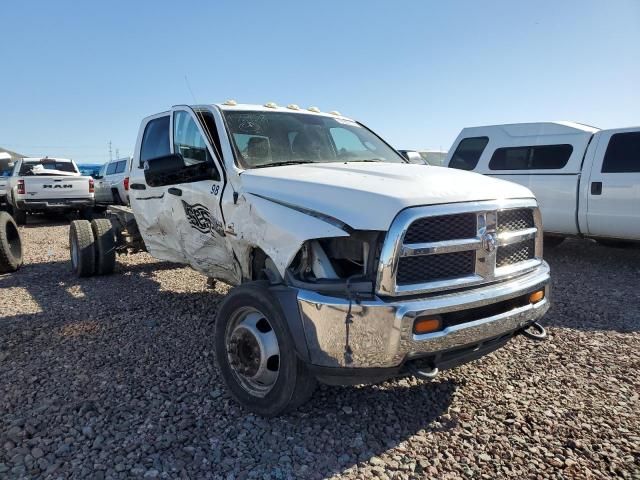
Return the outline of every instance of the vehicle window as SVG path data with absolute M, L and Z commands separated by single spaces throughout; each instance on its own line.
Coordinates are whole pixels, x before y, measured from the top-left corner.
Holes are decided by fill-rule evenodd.
M 116 173 L 117 162 L 113 162 L 108 165 L 106 173 L 108 175 L 112 175 Z
M 104 177 L 106 173 L 106 171 L 108 164 L 104 164 L 100 169 L 99 176 Z
M 611 136 L 604 158 L 602 168 L 602 173 L 611 173 L 640 172 L 640 132 L 628 132 L 626 133 L 618 133 Z
M 73 163 L 68 161 L 61 161 L 45 158 L 40 160 L 35 160 L 23 161 L 20 170 L 19 175 L 30 175 L 34 173 L 33 168 L 40 165 L 44 170 L 55 170 L 73 173 L 78 173 Z
M 184 111 L 177 111 L 174 116 L 174 152 L 182 155 L 186 165 L 192 165 L 204 162 L 211 161 L 211 157 L 206 146 L 205 140 L 201 134 L 195 121 L 189 113 Z
M 508 147 L 496 149 L 491 158 L 489 165 L 490 170 L 540 170 L 561 169 L 565 167 L 573 151 L 573 147 L 568 144 L 561 144 L 557 145 L 530 146 L 516 147 Z
M 251 111 L 223 111 L 238 163 L 244 168 L 253 168 L 268 167 L 275 164 L 325 162 L 367 161 L 380 162 L 407 163 L 403 158 L 369 130 L 355 122 L 345 119 L 302 113 Z
M 465 170 L 473 170 L 476 166 L 489 140 L 489 137 L 471 137 L 461 140 L 453 155 L 449 164 L 449 168 L 455 168 Z
M 196 114 L 198 118 L 201 122 L 206 133 L 207 133 L 212 144 L 217 151 L 215 152 L 218 156 L 218 158 L 221 158 L 221 153 L 222 149 L 218 132 L 213 115 L 209 111 L 203 110 L 196 110 Z
M 122 173 L 125 171 L 127 162 L 128 161 L 124 160 L 116 163 L 116 168 L 115 173 Z
M 150 121 L 145 128 L 141 145 L 140 160 L 139 168 L 143 168 L 144 162 L 150 159 L 170 155 L 170 132 L 170 116 L 165 116 Z

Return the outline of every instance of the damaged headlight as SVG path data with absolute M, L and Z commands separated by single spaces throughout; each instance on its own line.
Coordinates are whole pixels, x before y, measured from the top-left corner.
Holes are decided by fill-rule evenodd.
M 347 288 L 347 283 L 358 291 L 368 291 L 372 293 L 376 275 L 376 267 L 379 254 L 379 245 L 383 233 L 358 231 L 353 233 L 348 237 L 341 237 L 312 240 L 305 243 L 289 270 L 291 279 L 295 283 L 304 283 L 305 288 L 315 287 L 322 290 L 331 289 L 344 292 Z

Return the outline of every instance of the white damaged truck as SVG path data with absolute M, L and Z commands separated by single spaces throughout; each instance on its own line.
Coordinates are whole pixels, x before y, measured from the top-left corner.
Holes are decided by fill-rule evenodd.
M 336 112 L 322 113 L 316 108 L 240 105 L 230 100 L 224 104 L 177 107 L 142 120 L 130 174 L 130 207 L 111 207 L 109 218 L 73 221 L 70 230 L 71 266 L 80 277 L 113 272 L 116 252 L 145 250 L 158 259 L 187 264 L 206 276 L 235 286 L 218 309 L 213 339 L 219 368 L 232 396 L 248 409 L 262 415 L 275 415 L 294 408 L 310 398 L 317 381 L 333 384 L 361 384 L 409 374 L 430 380 L 440 371 L 480 357 L 504 345 L 517 333 L 543 339 L 545 330 L 536 322 L 549 308 L 549 268 L 542 258 L 541 217 L 532 191 L 517 184 L 457 170 L 411 164 L 366 126 Z

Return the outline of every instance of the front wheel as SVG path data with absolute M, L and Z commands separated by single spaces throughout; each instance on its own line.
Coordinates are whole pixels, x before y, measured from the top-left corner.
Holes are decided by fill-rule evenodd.
M 262 282 L 256 282 L 235 288 L 223 302 L 217 315 L 215 325 L 215 336 L 216 356 L 221 374 L 232 396 L 247 409 L 260 415 L 272 416 L 295 409 L 310 398 L 316 386 L 316 380 L 298 358 L 287 325 L 286 320 L 277 301 Z

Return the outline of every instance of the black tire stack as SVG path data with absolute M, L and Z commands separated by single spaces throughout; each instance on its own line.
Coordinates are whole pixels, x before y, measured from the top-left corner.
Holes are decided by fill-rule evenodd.
M 112 273 L 115 267 L 116 257 L 116 244 L 115 235 L 110 219 L 98 218 L 91 221 L 85 220 L 75 220 L 71 221 L 69 235 L 72 270 L 80 277 L 88 277 L 94 275 L 104 275 Z
M 17 224 L 10 214 L 0 210 L 0 273 L 4 273 L 15 272 L 22 266 L 23 262 L 22 241 Z

